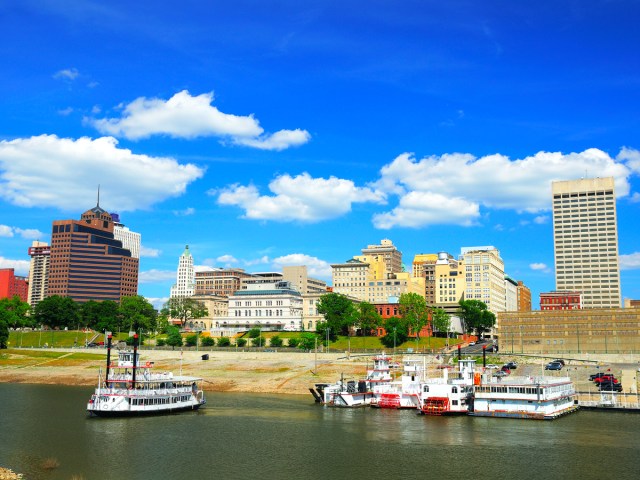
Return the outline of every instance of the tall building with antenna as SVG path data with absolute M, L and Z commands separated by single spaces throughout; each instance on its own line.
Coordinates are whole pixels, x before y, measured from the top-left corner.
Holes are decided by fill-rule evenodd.
M 71 298 L 79 302 L 107 300 L 120 301 L 122 297 L 137 295 L 139 260 L 114 237 L 114 223 L 110 214 L 99 206 L 99 191 L 97 206 L 81 214 L 80 220 L 57 220 L 53 222 L 52 229 L 47 296 L 57 295 Z
M 613 177 L 552 182 L 554 244 L 556 283 L 556 290 L 582 293 L 583 308 L 619 308 L 621 304 L 620 275 L 619 270 L 617 222 L 614 181 Z
M 192 297 L 195 293 L 195 275 L 194 262 L 188 245 L 186 245 L 184 251 L 179 258 L 178 269 L 177 268 L 176 282 L 172 287 L 170 293 L 170 298 L 179 297 Z

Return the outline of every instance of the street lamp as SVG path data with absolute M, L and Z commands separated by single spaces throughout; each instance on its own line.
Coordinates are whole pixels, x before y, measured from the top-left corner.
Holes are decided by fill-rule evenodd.
M 327 327 L 326 334 L 326 342 L 327 354 L 329 350 L 329 339 L 330 329 L 331 328 Z
M 396 347 L 396 327 L 393 327 L 394 341 L 394 349 L 393 353 L 394 357 L 394 362 L 395 364 Z

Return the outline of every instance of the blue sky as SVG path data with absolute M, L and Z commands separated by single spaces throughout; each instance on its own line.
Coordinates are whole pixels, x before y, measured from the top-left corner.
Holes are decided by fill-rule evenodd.
M 181 252 L 188 243 L 199 267 L 240 267 L 250 271 L 278 270 L 284 265 L 307 264 L 312 275 L 330 281 L 330 263 L 341 262 L 386 237 L 402 251 L 408 269 L 415 254 L 445 251 L 457 256 L 463 246 L 493 245 L 500 250 L 508 274 L 530 286 L 536 307 L 539 292 L 555 289 L 550 181 L 611 175 L 616 178 L 622 297 L 640 299 L 640 246 L 638 220 L 640 205 L 640 58 L 639 1 L 392 1 L 278 1 L 152 1 L 21 0 L 0 2 L 0 263 L 26 275 L 31 240 L 49 241 L 52 220 L 74 218 L 95 205 L 97 185 L 101 184 L 101 207 L 120 214 L 124 224 L 143 235 L 139 292 L 157 303 L 168 296 Z

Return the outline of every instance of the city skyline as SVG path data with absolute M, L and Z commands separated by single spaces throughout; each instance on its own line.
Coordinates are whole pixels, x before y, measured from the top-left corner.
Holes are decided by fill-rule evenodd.
M 539 2 L 533 6 L 488 1 L 480 5 L 466 2 L 316 3 L 312 7 L 293 2 L 236 2 L 232 5 L 181 4 L 179 12 L 171 2 L 101 2 L 78 0 L 66 5 L 28 1 L 3 6 L 0 122 L 0 268 L 15 268 L 18 275 L 27 275 L 32 240 L 50 242 L 52 221 L 75 218 L 94 205 L 99 183 L 101 207 L 117 214 L 130 230 L 141 234 L 139 293 L 160 304 L 175 282 L 179 257 L 188 243 L 197 267 L 239 267 L 251 272 L 278 270 L 287 265 L 308 265 L 310 276 L 331 282 L 331 265 L 358 256 L 363 248 L 388 237 L 401 252 L 408 271 L 416 254 L 445 251 L 457 258 L 463 247 L 491 245 L 499 249 L 507 275 L 531 287 L 533 308 L 538 308 L 538 293 L 555 290 L 551 181 L 612 176 L 615 180 L 622 298 L 640 299 L 640 244 L 636 222 L 640 208 L 640 147 L 637 143 L 640 70 L 633 51 L 640 38 L 635 25 L 640 13 L 638 4 L 592 1 Z

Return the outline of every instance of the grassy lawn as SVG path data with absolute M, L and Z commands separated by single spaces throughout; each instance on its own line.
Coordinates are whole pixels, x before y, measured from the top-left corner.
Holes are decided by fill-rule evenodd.
M 66 331 L 62 330 L 43 330 L 42 332 L 38 331 L 28 331 L 24 332 L 18 331 L 10 331 L 9 340 L 9 348 L 13 347 L 32 348 L 48 347 L 66 348 L 75 347 L 84 347 L 85 343 L 85 339 L 90 342 L 99 332 L 91 331 L 85 334 L 83 331 L 70 330 Z M 128 333 L 120 333 L 120 336 L 114 333 L 114 341 L 117 339 L 122 340 L 127 339 Z M 100 334 L 94 341 L 97 342 L 104 341 L 104 335 Z

